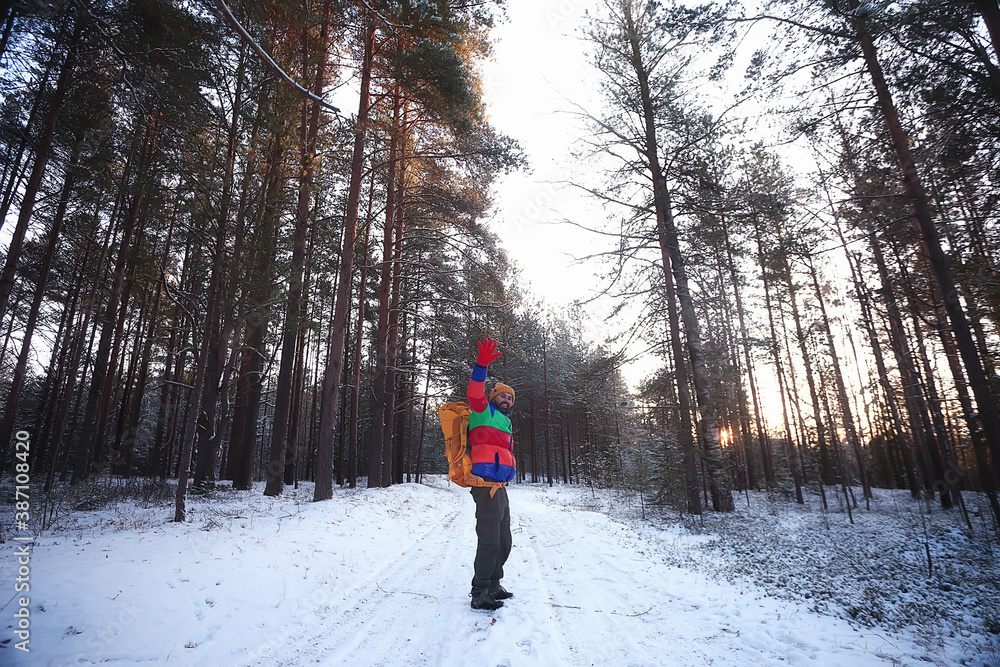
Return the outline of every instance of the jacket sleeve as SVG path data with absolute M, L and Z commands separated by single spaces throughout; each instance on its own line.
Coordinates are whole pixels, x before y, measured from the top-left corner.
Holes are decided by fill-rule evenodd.
M 487 408 L 489 403 L 485 395 L 485 382 L 487 375 L 487 367 L 475 364 L 473 368 L 471 377 L 467 391 L 467 397 L 471 409 L 478 413 L 484 412 Z

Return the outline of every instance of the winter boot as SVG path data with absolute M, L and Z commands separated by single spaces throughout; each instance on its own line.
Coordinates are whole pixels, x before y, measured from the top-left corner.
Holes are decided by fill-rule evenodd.
M 514 594 L 511 592 L 506 590 L 502 585 L 498 584 L 496 587 L 492 587 L 489 591 L 489 593 L 495 600 L 502 601 L 514 597 Z
M 474 591 L 472 594 L 471 608 L 478 610 L 496 610 L 503 606 L 503 602 L 494 598 L 493 594 L 488 591 Z

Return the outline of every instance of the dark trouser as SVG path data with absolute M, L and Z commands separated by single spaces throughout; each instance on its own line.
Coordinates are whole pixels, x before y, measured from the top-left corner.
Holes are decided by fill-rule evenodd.
M 505 488 L 499 488 L 491 499 L 490 494 L 491 487 L 471 487 L 471 492 L 476 504 L 476 511 L 478 544 L 474 564 L 474 576 L 472 582 L 473 592 L 481 592 L 497 586 L 503 576 L 503 568 L 511 549 L 510 517 L 508 496 Z

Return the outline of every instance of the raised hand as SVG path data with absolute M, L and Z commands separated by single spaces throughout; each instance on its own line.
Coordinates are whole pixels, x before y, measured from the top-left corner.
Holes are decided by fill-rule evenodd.
M 497 349 L 497 343 L 491 339 L 484 339 L 478 343 L 479 352 L 477 362 L 480 366 L 487 366 L 493 361 L 500 357 L 501 353 Z

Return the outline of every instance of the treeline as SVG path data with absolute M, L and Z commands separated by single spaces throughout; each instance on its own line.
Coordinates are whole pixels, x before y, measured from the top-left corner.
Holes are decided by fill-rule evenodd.
M 770 0 L 752 15 L 733 3 L 698 6 L 630 0 L 605 0 L 585 30 L 603 103 L 578 108 L 591 129 L 583 149 L 587 158 L 605 167 L 594 182 L 581 178 L 572 185 L 604 203 L 612 224 L 591 230 L 614 236 L 616 245 L 594 255 L 606 259 L 609 296 L 640 301 L 646 316 L 633 331 L 662 355 L 663 367 L 642 388 L 644 422 L 635 426 L 661 460 L 659 487 L 696 513 L 705 499 L 717 510 L 732 509 L 734 488 L 783 488 L 802 503 L 804 488 L 838 487 L 851 509 L 875 487 L 909 488 L 915 498 L 937 499 L 944 508 L 962 504 L 961 490 L 986 491 L 995 520 L 1000 517 L 995 490 L 1000 476 L 997 355 L 1000 350 L 1000 227 L 997 216 L 1000 79 L 1000 17 L 995 0 L 949 3 Z M 775 124 L 767 145 L 760 125 Z M 747 44 L 765 45 L 748 54 Z
M 98 476 L 178 478 L 176 519 L 184 519 L 186 488 L 209 488 L 222 477 L 241 490 L 262 479 L 270 496 L 303 479 L 316 481 L 316 499 L 329 498 L 334 484 L 384 486 L 443 468 L 436 410 L 448 397 L 463 398 L 477 339 L 494 336 L 504 348 L 501 378 L 518 388 L 518 407 L 524 406 L 522 471 L 535 478 L 576 475 L 580 444 L 605 422 L 585 409 L 581 394 L 622 391 L 613 364 L 590 373 L 608 355 L 583 345 L 577 326 L 525 305 L 511 266 L 484 220 L 493 178 L 525 163 L 516 141 L 497 133 L 486 120 L 476 63 L 489 53 L 489 30 L 500 9 L 495 3 L 282 2 L 75 1 L 4 4 L 1 49 L 4 83 L 2 157 L 3 235 L 9 239 L 0 294 L 4 442 L 20 429 L 31 433 L 33 479 L 47 491 L 62 480 L 78 484 Z M 345 98 L 358 108 L 336 108 Z

